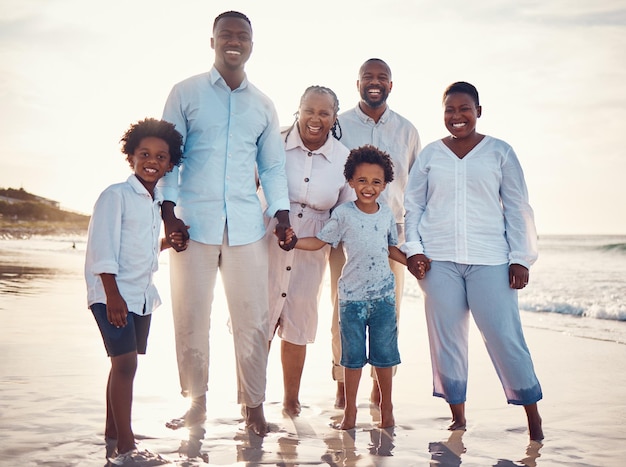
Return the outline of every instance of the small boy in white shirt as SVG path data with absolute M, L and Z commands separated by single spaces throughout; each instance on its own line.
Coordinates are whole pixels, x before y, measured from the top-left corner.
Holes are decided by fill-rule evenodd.
M 89 306 L 98 324 L 111 365 L 107 386 L 105 438 L 107 445 L 107 457 L 114 466 L 145 459 L 161 458 L 146 451 L 138 452 L 131 425 L 132 392 L 138 354 L 145 354 L 152 312 L 161 302 L 153 280 L 153 274 L 157 270 L 159 251 L 169 246 L 164 240 L 160 240 L 161 224 L 160 206 L 163 199 L 156 186 L 159 179 L 182 161 L 182 137 L 172 124 L 166 121 L 147 118 L 130 126 L 120 141 L 124 155 L 134 173 L 124 182 L 112 185 L 103 191 L 96 202 L 89 225 L 86 251 L 85 272 Z M 171 241 L 183 249 L 187 246 L 180 233 L 174 235 Z

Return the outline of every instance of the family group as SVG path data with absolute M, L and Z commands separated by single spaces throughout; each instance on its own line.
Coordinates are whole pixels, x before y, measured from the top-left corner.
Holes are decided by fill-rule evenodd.
M 268 357 L 273 337 L 279 336 L 284 385 L 283 409 L 286 416 L 297 417 L 301 410 L 299 393 L 307 346 L 315 341 L 320 297 L 326 269 L 330 269 L 332 306 L 332 377 L 336 382 L 335 406 L 345 412 L 336 429 L 353 430 L 357 417 L 357 393 L 363 366 L 371 365 L 372 386 L 370 402 L 380 410 L 380 427 L 394 427 L 392 380 L 401 357 L 398 348 L 398 323 L 406 270 L 417 279 L 423 293 L 433 372 L 433 394 L 448 402 L 452 415 L 451 430 L 466 429 L 465 406 L 468 371 L 468 336 L 470 313 L 477 324 L 510 404 L 524 406 L 531 440 L 542 440 L 543 434 L 537 403 L 543 396 L 522 331 L 516 293 L 528 284 L 530 267 L 537 258 L 537 237 L 522 168 L 512 146 L 499 139 L 476 132 L 482 110 L 477 89 L 465 81 L 452 82 L 443 92 L 443 121 L 448 135 L 422 148 L 416 126 L 386 105 L 393 84 L 390 66 L 380 58 L 367 59 L 360 68 L 356 85 L 360 97 L 356 106 L 340 114 L 337 96 L 329 87 L 313 85 L 304 90 L 292 126 L 281 129 L 273 102 L 249 81 L 244 68 L 252 52 L 253 32 L 248 16 L 231 10 L 214 18 L 211 43 L 215 56 L 211 70 L 173 85 L 160 119 L 147 118 L 131 125 L 122 138 L 122 151 L 133 172 L 126 181 L 106 188 L 96 201 L 89 228 L 85 267 L 89 306 L 100 330 L 111 366 L 107 384 L 105 436 L 108 456 L 114 465 L 123 465 L 147 455 L 138 449 L 131 426 L 132 393 L 138 355 L 146 352 L 151 314 L 161 302 L 153 281 L 160 251 L 170 247 L 170 285 L 178 370 L 182 395 L 190 400 L 189 411 L 167 423 L 170 428 L 190 427 L 206 421 L 211 306 L 219 272 L 227 299 L 236 361 L 237 395 L 248 430 L 261 437 L 269 432 L 263 409 Z

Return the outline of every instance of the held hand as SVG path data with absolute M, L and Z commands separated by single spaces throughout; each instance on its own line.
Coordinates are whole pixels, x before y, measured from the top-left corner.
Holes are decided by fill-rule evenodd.
M 278 243 L 281 248 L 286 251 L 289 251 L 294 248 L 298 240 L 292 227 L 289 227 L 285 232 L 285 239 L 283 240 L 278 239 Z M 276 230 L 273 231 L 277 236 Z
M 175 217 L 172 219 L 164 220 L 165 232 L 165 237 L 168 244 L 178 252 L 185 250 L 188 244 L 189 238 L 188 230 L 189 226 L 184 223 L 181 219 Z
M 514 289 L 522 289 L 528 284 L 529 278 L 529 270 L 525 267 L 519 264 L 511 264 L 509 267 L 509 275 L 510 287 Z
M 185 233 L 178 231 L 171 232 L 168 237 L 164 238 L 164 243 L 163 249 L 171 247 L 175 248 L 177 252 L 183 251 L 187 248 L 189 239 L 189 237 L 185 229 Z M 185 227 L 188 231 L 189 226 L 185 225 Z
M 294 248 L 297 238 L 294 233 L 293 236 L 289 241 L 286 237 L 287 233 L 287 230 L 291 228 L 289 216 L 289 211 L 285 210 L 281 210 L 276 212 L 275 216 L 277 219 L 277 223 L 274 232 L 279 240 L 279 245 L 283 250 L 288 251 Z
M 177 218 L 174 212 L 174 203 L 170 201 L 164 201 L 161 206 L 162 215 L 165 231 L 165 237 L 170 246 L 177 251 L 183 251 L 187 246 L 189 238 L 188 230 L 189 228 L 182 220 Z
M 412 275 L 413 275 L 419 280 L 423 279 L 427 271 L 430 270 L 430 266 L 431 260 L 423 254 L 417 254 L 407 258 L 407 266 Z

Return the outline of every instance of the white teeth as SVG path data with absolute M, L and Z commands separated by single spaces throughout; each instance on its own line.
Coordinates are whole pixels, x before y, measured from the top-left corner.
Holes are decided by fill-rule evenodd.
M 226 51 L 226 54 L 240 55 L 240 52 L 238 51 L 234 51 L 228 50 L 230 51 Z
M 464 124 L 466 123 L 456 123 L 451 125 L 455 128 L 460 128 L 466 125 Z

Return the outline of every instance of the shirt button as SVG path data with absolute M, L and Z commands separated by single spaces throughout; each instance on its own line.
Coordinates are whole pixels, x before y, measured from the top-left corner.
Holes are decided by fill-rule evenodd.
M 297 217 L 298 216 L 300 218 L 304 217 L 303 216 L 303 214 L 302 213 L 298 213 Z
M 314 154 L 312 152 L 308 152 L 308 156 L 310 157 Z
M 309 182 L 309 178 L 308 177 L 304 179 L 305 182 Z
M 287 266 L 286 269 L 288 271 L 290 271 L 292 269 L 291 266 Z
M 302 203 L 301 206 L 303 208 L 307 207 L 306 206 L 306 204 Z
M 283 297 L 286 297 L 287 294 L 286 293 L 282 293 L 281 296 L 281 297 L 285 298 Z

